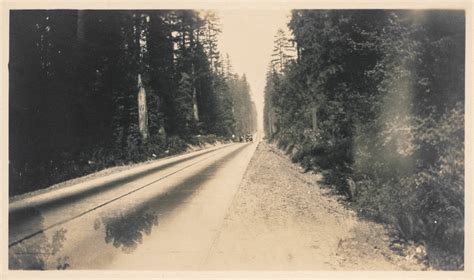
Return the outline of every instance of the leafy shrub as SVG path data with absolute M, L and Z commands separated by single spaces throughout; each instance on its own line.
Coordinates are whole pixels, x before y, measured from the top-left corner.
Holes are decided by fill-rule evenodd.
M 462 264 L 464 248 L 464 133 L 463 106 L 459 103 L 455 108 L 447 112 L 437 121 L 433 120 L 432 116 L 419 119 L 415 139 L 417 151 L 417 168 L 413 169 L 411 173 L 404 176 L 395 176 L 406 172 L 397 170 L 405 168 L 394 162 L 372 163 L 371 173 L 357 174 L 364 179 L 357 180 L 357 196 L 355 196 L 355 207 L 366 212 L 376 213 L 377 217 L 394 225 L 404 238 L 421 242 L 425 242 L 431 246 L 439 248 L 450 253 L 458 265 Z M 422 149 L 436 151 L 437 155 L 437 160 L 433 162 L 427 162 L 423 154 Z M 453 268 L 452 264 L 447 267 Z

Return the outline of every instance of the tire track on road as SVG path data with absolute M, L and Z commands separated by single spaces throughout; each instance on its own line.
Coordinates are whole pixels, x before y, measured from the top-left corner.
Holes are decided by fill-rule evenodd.
M 8 244 L 9 249 L 10 248 L 15 246 L 26 240 L 43 233 L 51 229 L 69 222 L 101 208 L 105 206 L 121 199 L 132 194 L 141 190 L 155 183 L 167 178 L 191 167 L 202 162 L 218 155 L 222 152 L 225 152 L 222 150 L 218 150 L 217 152 L 200 160 L 187 165 L 175 171 L 139 187 L 112 199 L 98 205 L 97 206 L 68 218 L 52 224 L 48 226 L 27 235 Z M 242 147 L 236 150 L 242 149 Z M 233 151 L 232 154 L 236 151 Z

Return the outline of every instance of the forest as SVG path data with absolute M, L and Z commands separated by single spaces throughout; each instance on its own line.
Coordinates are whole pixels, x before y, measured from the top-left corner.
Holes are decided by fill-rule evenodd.
M 322 172 L 325 184 L 345 196 L 348 203 L 360 216 L 384 222 L 392 226 L 404 240 L 425 244 L 432 255 L 439 256 L 430 260 L 431 265 L 451 269 L 462 269 L 464 264 L 464 109 L 465 43 L 465 11 L 406 10 L 294 10 L 288 23 L 289 33 L 280 30 L 275 37 L 272 63 L 268 69 L 265 93 L 264 126 L 267 139 L 276 143 L 307 171 Z
M 53 184 L 94 172 L 108 167 L 144 161 L 182 152 L 189 146 L 228 140 L 256 130 L 256 111 L 245 75 L 240 76 L 234 73 L 228 56 L 223 56 L 218 50 L 217 37 L 221 30 L 218 17 L 212 12 L 188 10 L 11 10 L 10 15 L 9 99 L 9 196 L 15 195 L 47 187 Z

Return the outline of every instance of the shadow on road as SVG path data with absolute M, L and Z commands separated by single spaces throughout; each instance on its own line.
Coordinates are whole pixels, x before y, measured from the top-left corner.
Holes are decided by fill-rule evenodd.
M 101 221 L 104 225 L 106 234 L 105 238 L 105 242 L 121 249 L 125 253 L 132 253 L 142 242 L 144 234 L 151 234 L 153 227 L 158 225 L 158 217 L 162 218 L 177 208 L 208 180 L 213 174 L 227 162 L 248 146 L 244 145 L 217 161 L 216 161 L 196 175 L 189 178 L 183 183 L 172 188 L 167 192 L 142 203 L 139 208 L 131 209 L 126 213 L 120 212 L 113 215 L 102 217 Z M 100 221 L 94 225 L 95 230 L 100 230 Z
M 40 233 L 31 238 L 10 247 L 8 252 L 9 258 L 9 269 L 14 270 L 39 270 L 52 269 L 46 265 L 52 262 L 51 259 L 56 257 L 56 269 L 67 269 L 69 265 L 67 256 L 61 257 L 58 254 L 61 249 L 66 238 L 66 231 L 64 228 L 60 228 L 52 232 L 52 233 L 49 237 L 43 232 Z M 29 209 L 28 213 L 23 212 L 23 214 L 33 218 L 36 222 L 38 227 L 42 227 L 44 219 L 39 211 L 35 209 Z M 10 226 L 15 220 L 10 220 Z

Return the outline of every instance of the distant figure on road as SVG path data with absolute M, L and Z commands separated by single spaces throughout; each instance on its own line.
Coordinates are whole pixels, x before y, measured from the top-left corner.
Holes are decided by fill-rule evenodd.
M 253 135 L 251 134 L 247 134 L 246 138 L 246 142 L 253 142 Z

